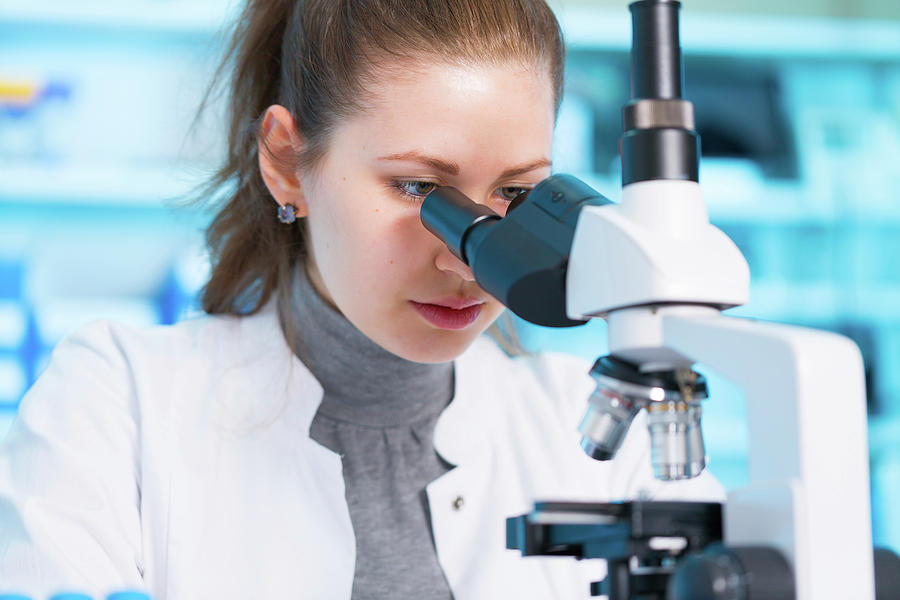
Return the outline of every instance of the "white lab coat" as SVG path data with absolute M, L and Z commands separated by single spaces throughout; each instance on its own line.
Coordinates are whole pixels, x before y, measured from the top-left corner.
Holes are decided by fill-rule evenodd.
M 145 588 L 156 600 L 255 599 L 297 598 L 334 600 L 350 597 L 355 557 L 354 536 L 345 499 L 341 457 L 308 438 L 310 424 L 323 394 L 319 383 L 286 346 L 272 304 L 252 317 L 207 317 L 173 326 L 137 330 L 103 321 L 86 327 L 58 345 L 49 367 L 22 402 L 18 419 L 0 449 L 0 591 L 22 590 L 40 598 L 62 588 L 85 591 L 99 597 L 113 589 Z M 722 500 L 722 489 L 710 475 L 685 483 L 663 485 L 651 478 L 646 427 L 636 423 L 616 460 L 606 463 L 594 462 L 581 452 L 575 427 L 593 386 L 584 361 L 559 355 L 509 359 L 487 339 L 480 339 L 456 361 L 456 395 L 437 422 L 434 441 L 437 452 L 456 467 L 426 487 L 438 557 L 456 600 L 588 598 L 588 582 L 603 575 L 603 561 L 529 557 L 505 549 L 505 517 L 529 512 L 534 499 L 616 500 L 648 492 L 673 497 Z

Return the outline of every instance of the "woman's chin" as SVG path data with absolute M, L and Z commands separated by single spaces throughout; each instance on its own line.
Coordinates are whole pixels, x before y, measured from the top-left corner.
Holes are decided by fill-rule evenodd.
M 472 323 L 460 328 L 445 328 L 431 322 L 411 309 L 404 312 L 401 318 L 383 320 L 369 331 L 361 328 L 364 333 L 377 344 L 393 354 L 411 362 L 424 363 L 441 363 L 454 360 L 466 351 L 472 344 L 497 318 L 503 308 L 490 303 Z M 384 327 L 386 322 L 392 322 L 394 327 Z
M 441 363 L 451 361 L 463 354 L 487 327 L 477 322 L 462 330 L 444 330 L 426 325 L 409 328 L 400 335 L 392 335 L 388 339 L 376 340 L 377 343 L 390 352 L 411 362 L 424 363 Z
M 442 331 L 437 331 L 421 336 L 416 340 L 404 340 L 397 349 L 388 349 L 393 353 L 409 361 L 421 363 L 440 363 L 452 361 L 465 352 L 478 336 L 480 330 L 462 332 L 460 331 L 450 333 Z

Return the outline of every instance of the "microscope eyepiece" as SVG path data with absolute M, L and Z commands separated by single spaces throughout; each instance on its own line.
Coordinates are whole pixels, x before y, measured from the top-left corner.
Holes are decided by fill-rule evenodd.
M 501 216 L 488 208 L 471 200 L 461 192 L 453 187 L 443 186 L 435 189 L 426 196 L 420 211 L 420 218 L 426 229 L 444 242 L 454 255 L 469 266 L 471 257 L 467 255 L 465 245 L 467 236 L 474 227 L 485 220 L 499 220 Z
M 641 0 L 631 4 L 633 35 L 631 55 L 631 100 L 625 107 L 623 113 L 624 128 L 621 149 L 623 185 L 652 180 L 676 180 L 699 181 L 699 138 L 696 132 L 693 105 L 682 98 L 684 87 L 681 51 L 679 37 L 679 17 L 680 3 L 673 0 Z
M 678 16 L 681 3 L 673 0 L 642 0 L 628 5 L 632 15 L 633 37 L 633 45 L 631 57 L 632 91 L 632 99 L 648 98 L 678 99 L 682 97 L 683 82 Z
M 470 267 L 478 285 L 518 316 L 535 324 L 552 327 L 568 327 L 582 325 L 587 321 L 571 319 L 567 316 L 566 287 L 568 260 L 580 211 L 585 205 L 602 206 L 611 202 L 577 178 L 557 173 L 514 198 L 503 217 L 467 197 L 460 191 L 451 187 L 439 187 L 427 195 L 420 210 L 420 218 L 425 228 L 443 242 L 453 254 Z

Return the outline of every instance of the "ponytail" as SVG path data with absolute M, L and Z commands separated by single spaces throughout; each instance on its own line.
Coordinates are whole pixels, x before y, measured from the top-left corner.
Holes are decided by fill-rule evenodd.
M 227 155 L 225 161 L 203 189 L 208 198 L 228 188 L 226 200 L 206 230 L 206 239 L 211 259 L 211 277 L 202 292 L 201 304 L 206 313 L 252 314 L 267 302 L 280 281 L 286 281 L 293 266 L 303 253 L 303 232 L 299 226 L 286 227 L 275 219 L 275 206 L 262 180 L 258 165 L 258 136 L 261 118 L 267 107 L 280 102 L 282 44 L 294 8 L 303 9 L 303 0 L 250 0 L 235 24 L 229 46 L 207 94 L 208 99 L 226 71 L 230 71 L 228 105 L 229 121 Z

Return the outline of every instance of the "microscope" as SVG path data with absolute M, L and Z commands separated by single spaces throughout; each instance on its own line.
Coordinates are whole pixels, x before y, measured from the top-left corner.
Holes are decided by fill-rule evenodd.
M 607 559 L 608 576 L 592 585 L 592 594 L 618 600 L 629 598 L 681 600 L 871 600 L 876 598 L 900 597 L 900 559 L 888 551 L 872 551 L 865 390 L 861 355 L 851 340 L 828 332 L 726 316 L 723 311 L 748 302 L 750 276 L 747 262 L 729 237 L 710 224 L 699 184 L 699 138 L 695 130 L 693 105 L 682 97 L 683 81 L 678 18 L 680 3 L 673 0 L 642 0 L 632 3 L 631 99 L 623 111 L 621 202 L 615 204 L 575 177 L 556 174 L 515 199 L 504 218 L 449 187 L 438 187 L 426 197 L 421 210 L 422 223 L 471 269 L 479 285 L 521 318 L 542 326 L 571 327 L 596 317 L 607 320 L 610 354 L 598 359 L 590 372 L 597 384 L 579 428 L 585 453 L 600 461 L 613 459 L 636 414 L 646 410 L 654 475 L 663 481 L 693 478 L 706 468 L 706 455 L 701 427 L 702 403 L 708 396 L 707 383 L 693 367 L 699 363 L 737 384 L 745 394 L 749 434 L 749 483 L 728 493 L 726 504 L 639 500 L 617 503 L 536 502 L 533 512 L 507 519 L 507 546 L 528 555 L 563 555 Z

